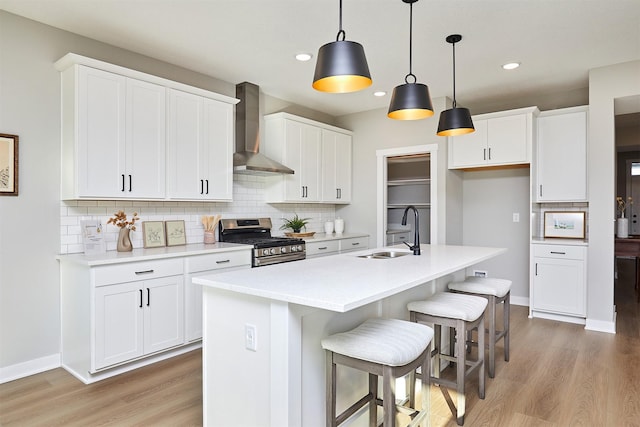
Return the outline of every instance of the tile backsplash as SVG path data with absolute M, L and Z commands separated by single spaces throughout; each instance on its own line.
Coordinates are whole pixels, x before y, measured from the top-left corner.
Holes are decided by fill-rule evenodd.
M 532 237 L 537 238 L 541 238 L 544 234 L 544 213 L 552 211 L 585 212 L 585 238 L 588 239 L 589 231 L 589 205 L 585 202 L 566 202 L 562 203 L 544 203 L 534 204 L 532 208 Z
M 118 228 L 111 224 L 107 225 L 107 221 L 119 210 L 123 210 L 129 219 L 135 211 L 141 219 L 137 224 L 146 221 L 185 220 L 187 244 L 203 242 L 204 232 L 200 216 L 221 214 L 223 218 L 246 218 L 269 217 L 273 223 L 272 235 L 278 235 L 284 233 L 280 229 L 283 217 L 289 217 L 296 213 L 300 216 L 311 218 L 306 231 L 323 232 L 324 221 L 335 219 L 335 206 L 331 204 L 268 204 L 264 202 L 265 178 L 261 176 L 245 175 L 234 175 L 233 202 L 191 202 L 169 201 L 87 201 L 80 200 L 61 201 L 60 210 L 60 254 L 80 253 L 84 252 L 80 228 L 80 220 L 97 219 L 101 221 L 105 231 L 105 239 L 107 250 L 115 250 Z M 134 248 L 143 248 L 143 239 L 141 227 L 130 234 Z

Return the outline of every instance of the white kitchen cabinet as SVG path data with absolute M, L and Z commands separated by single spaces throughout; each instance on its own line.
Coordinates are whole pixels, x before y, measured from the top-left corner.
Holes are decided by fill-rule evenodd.
M 544 313 L 561 316 L 557 320 L 562 320 L 564 315 L 570 322 L 572 317 L 584 319 L 586 315 L 586 277 L 587 247 L 578 245 L 532 244 L 531 314 L 535 317 L 545 317 Z
M 173 264 L 167 267 L 173 275 L 166 277 L 157 277 L 163 274 L 157 270 L 157 263 L 133 263 L 129 265 L 103 267 L 93 274 L 117 277 L 128 277 L 136 281 L 121 283 L 107 284 L 95 287 L 95 313 L 93 318 L 95 334 L 95 351 L 92 369 L 94 371 L 176 346 L 184 344 L 184 297 L 182 260 L 177 259 L 167 262 Z
M 62 149 L 62 199 L 80 198 L 103 199 L 162 199 L 165 195 L 165 88 L 159 85 L 80 65 L 75 65 L 62 73 L 62 110 L 63 120 Z
M 357 237 L 341 239 L 339 241 L 339 253 L 342 253 L 356 251 L 369 248 L 369 236 L 364 236 L 362 237 Z
M 202 286 L 194 284 L 191 280 L 195 277 L 207 276 L 212 274 L 226 272 L 238 269 L 247 268 L 251 268 L 251 252 L 247 250 L 240 252 L 235 252 L 211 254 L 191 256 L 185 258 L 185 271 L 186 275 L 185 298 L 185 333 L 186 341 L 194 341 L 202 338 Z
M 347 252 L 367 249 L 369 246 L 369 235 L 360 235 L 346 234 L 344 235 L 329 235 L 328 237 L 324 237 L 305 239 L 306 249 L 306 258 L 314 258 L 323 256 L 334 255 Z
M 521 164 L 525 165 L 531 162 L 531 153 L 534 136 L 534 122 L 539 110 L 535 106 L 521 109 L 478 115 L 473 117 L 475 132 L 455 137 L 449 138 L 449 169 L 465 169 L 514 165 Z
M 322 129 L 322 160 L 321 165 L 322 197 L 322 201 L 325 202 L 338 204 L 351 202 L 351 191 L 352 185 L 351 181 L 352 161 L 352 138 L 350 134 L 343 133 L 332 130 Z
M 404 243 L 402 242 L 412 243 L 414 239 L 412 230 L 401 231 L 397 230 L 387 230 L 387 245 L 391 246 Z
M 535 202 L 580 202 L 587 201 L 587 120 L 588 106 L 541 112 L 537 120 L 537 142 Z
M 233 105 L 177 90 L 169 89 L 168 96 L 167 174 L 168 178 L 167 194 L 169 199 L 232 201 L 233 116 Z
M 349 203 L 351 199 L 351 132 L 307 119 L 284 113 L 276 113 L 265 117 L 265 139 L 261 151 L 266 155 L 294 170 L 294 175 L 280 175 L 268 177 L 266 190 L 268 202 L 344 203 Z

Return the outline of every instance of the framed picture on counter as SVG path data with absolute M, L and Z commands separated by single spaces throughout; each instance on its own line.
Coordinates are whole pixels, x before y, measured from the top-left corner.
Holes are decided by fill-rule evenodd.
M 165 222 L 167 241 L 167 246 L 186 245 L 186 239 L 185 224 L 184 220 L 171 220 Z
M 144 248 L 162 247 L 166 246 L 166 240 L 165 236 L 164 223 L 161 221 L 142 221 L 143 240 Z
M 585 239 L 585 211 L 546 211 L 544 214 L 544 238 L 564 238 Z

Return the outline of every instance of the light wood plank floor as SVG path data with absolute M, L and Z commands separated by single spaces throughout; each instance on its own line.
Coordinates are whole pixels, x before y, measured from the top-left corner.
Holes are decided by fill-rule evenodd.
M 486 381 L 486 399 L 478 400 L 477 381 L 472 381 L 467 387 L 467 426 L 640 426 L 640 311 L 633 292 L 633 265 L 619 260 L 620 272 L 616 285 L 617 335 L 587 331 L 582 326 L 539 319 L 527 319 L 527 307 L 512 306 L 512 333 L 510 362 L 504 362 L 501 344 L 497 354 L 496 378 Z M 63 370 L 58 369 L 0 385 L 0 426 L 197 426 L 202 425 L 201 351 L 190 353 L 91 385 L 84 385 Z M 439 389 L 432 386 L 432 426 L 457 426 Z M 455 402 L 455 391 L 450 393 Z

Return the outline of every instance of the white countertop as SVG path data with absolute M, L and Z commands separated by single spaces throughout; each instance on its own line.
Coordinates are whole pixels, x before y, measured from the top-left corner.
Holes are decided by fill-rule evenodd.
M 89 255 L 81 254 L 77 254 L 59 255 L 55 258 L 62 262 L 71 262 L 91 267 L 92 266 L 115 264 L 140 261 L 199 255 L 246 250 L 250 250 L 253 246 L 219 242 L 212 244 L 207 244 L 201 243 L 178 246 L 151 248 L 146 249 L 142 248 L 135 248 L 130 252 L 107 251 L 106 253 Z
M 532 244 L 560 245 L 577 246 L 588 246 L 588 240 L 584 239 L 577 239 L 555 238 L 532 238 L 531 241 Z
M 302 239 L 309 243 L 316 242 L 334 240 L 339 240 L 351 238 L 368 237 L 369 235 L 365 233 L 352 233 L 354 232 L 338 234 L 336 233 L 327 234 L 323 232 L 316 233 L 311 237 L 306 237 Z
M 382 299 L 411 288 L 449 274 L 506 252 L 504 248 L 439 245 L 421 245 L 421 256 L 408 255 L 390 259 L 365 259 L 357 256 L 391 248 L 370 249 L 331 256 L 292 262 L 193 278 L 194 283 L 244 294 L 338 312 L 345 312 Z M 397 246 L 390 250 L 408 252 L 404 246 Z

